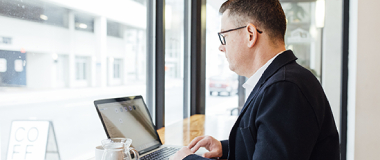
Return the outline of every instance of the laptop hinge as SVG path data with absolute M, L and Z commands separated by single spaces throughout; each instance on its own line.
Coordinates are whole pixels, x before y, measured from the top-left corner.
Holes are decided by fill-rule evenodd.
M 145 149 L 141 151 L 139 151 L 140 156 L 141 155 L 148 152 L 158 148 L 162 145 L 160 144 L 153 146 Z

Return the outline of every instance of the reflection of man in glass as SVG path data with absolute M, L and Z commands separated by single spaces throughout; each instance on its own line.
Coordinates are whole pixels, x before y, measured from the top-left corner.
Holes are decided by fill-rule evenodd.
M 131 110 L 130 113 L 132 116 L 134 118 L 139 122 L 141 126 L 143 126 L 149 133 L 153 137 L 155 137 L 156 136 L 154 128 L 152 128 L 151 119 L 150 121 L 149 116 L 145 115 L 146 114 L 143 110 L 145 109 L 144 106 L 139 106 L 137 110 L 137 107 L 139 103 L 142 103 L 142 101 L 141 99 L 133 100 L 134 99 L 120 103 L 124 106 L 130 106 Z
M 246 160 L 250 159 L 259 160 L 273 159 L 277 160 L 314 159 L 339 160 L 339 137 L 329 103 L 320 84 L 313 74 L 296 63 L 296 58 L 291 50 L 285 50 L 284 38 L 286 27 L 286 19 L 279 0 L 229 0 L 221 6 L 220 10 L 222 14 L 221 29 L 219 36 L 221 43 L 219 50 L 224 52 L 229 64 L 230 69 L 240 75 L 249 78 L 243 86 L 251 92 L 237 120 L 230 133 L 229 140 L 219 141 L 209 136 L 196 137 L 188 146 L 181 149 L 170 159 L 196 160 L 217 157 L 240 160 Z M 203 146 L 210 151 L 202 157 L 192 154 Z
M 150 136 L 153 140 L 156 136 L 156 133 L 153 127 L 149 116 L 145 109 L 142 99 L 138 99 L 131 99 L 127 101 L 116 102 L 120 104 L 115 105 L 114 112 L 117 114 L 109 114 L 111 113 L 105 114 L 101 113 L 104 122 L 107 127 L 107 131 L 112 138 L 132 138 L 129 136 L 136 136 L 136 138 L 143 137 L 142 133 L 149 133 L 145 136 Z M 131 130 L 128 128 L 135 128 L 132 126 L 128 126 L 119 124 L 125 122 L 131 125 L 135 125 L 146 131 Z M 124 113 L 118 110 L 122 108 L 126 109 Z M 121 113 L 122 115 L 129 114 L 126 116 L 116 116 Z

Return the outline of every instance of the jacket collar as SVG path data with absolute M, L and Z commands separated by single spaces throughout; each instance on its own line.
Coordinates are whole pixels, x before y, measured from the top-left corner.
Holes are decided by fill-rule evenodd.
M 244 113 L 247 109 L 249 107 L 247 107 L 251 102 L 257 95 L 259 93 L 260 89 L 267 80 L 281 68 L 287 64 L 292 62 L 296 60 L 297 59 L 291 50 L 287 50 L 276 57 L 273 61 L 264 72 L 257 84 L 250 94 L 241 111 L 232 129 L 229 138 L 231 141 L 235 135 L 234 129 L 235 130 L 237 130 L 237 128 Z M 229 149 L 228 154 L 228 160 L 231 156 L 231 150 Z M 233 147 L 234 143 L 231 144 L 229 141 L 229 147 L 230 148 Z M 233 154 L 232 157 L 234 157 Z
M 275 73 L 281 68 L 287 64 L 296 60 L 297 59 L 291 50 L 286 50 L 288 51 L 285 51 L 276 57 L 273 61 L 264 72 L 263 74 L 254 88 L 247 99 L 246 103 L 245 103 L 241 112 L 242 114 L 246 107 L 254 97 L 255 97 L 259 90 L 266 81 Z

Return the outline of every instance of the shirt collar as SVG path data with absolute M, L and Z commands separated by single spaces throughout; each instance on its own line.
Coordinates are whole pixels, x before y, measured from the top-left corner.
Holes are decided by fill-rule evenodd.
M 250 93 L 256 85 L 263 74 L 264 72 L 277 56 L 284 52 L 283 50 L 282 52 L 281 52 L 277 54 L 269 60 L 253 74 L 242 86 L 246 89 L 247 92 L 245 93 Z

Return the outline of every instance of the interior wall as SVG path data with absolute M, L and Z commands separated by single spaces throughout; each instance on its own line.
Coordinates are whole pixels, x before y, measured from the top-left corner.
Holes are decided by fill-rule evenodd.
M 380 41 L 380 31 L 378 28 L 380 21 L 373 18 L 380 14 L 380 10 L 378 8 L 380 5 L 380 1 L 376 0 L 361 1 L 357 0 L 350 0 L 350 18 L 349 71 L 349 82 L 348 125 L 348 142 L 347 159 L 351 160 L 355 159 L 360 160 L 375 160 L 379 158 L 380 138 L 380 129 L 379 125 L 380 117 L 380 97 L 380 87 L 379 83 L 380 76 L 379 72 L 380 65 L 379 61 L 380 55 L 378 52 L 378 45 Z

